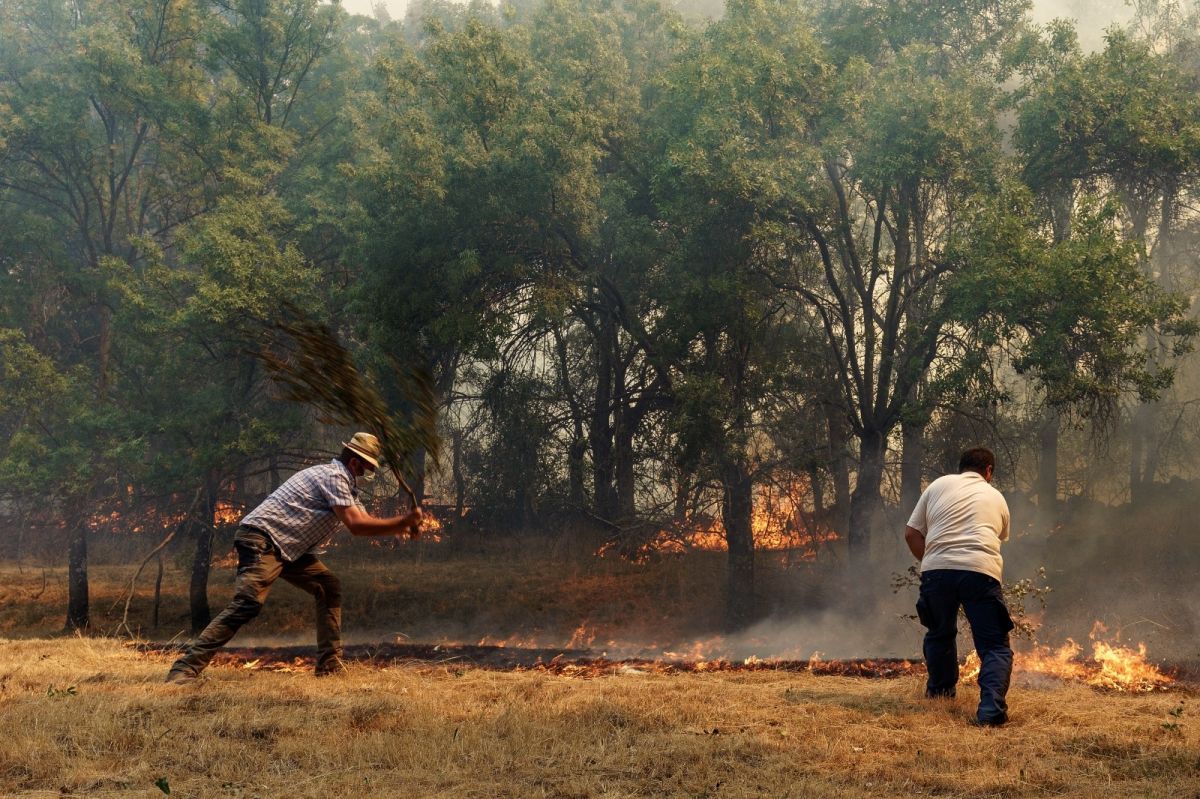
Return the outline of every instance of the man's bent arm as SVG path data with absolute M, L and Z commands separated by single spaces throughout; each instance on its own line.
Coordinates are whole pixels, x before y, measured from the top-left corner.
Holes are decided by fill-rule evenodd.
M 357 506 L 334 506 L 333 510 L 340 520 L 354 536 L 364 536 L 394 535 L 418 528 L 423 517 L 419 508 L 405 515 L 385 518 L 376 518 Z
M 925 551 L 925 534 L 919 530 L 910 526 L 906 526 L 904 535 L 906 543 L 911 552 L 918 561 L 922 561 Z

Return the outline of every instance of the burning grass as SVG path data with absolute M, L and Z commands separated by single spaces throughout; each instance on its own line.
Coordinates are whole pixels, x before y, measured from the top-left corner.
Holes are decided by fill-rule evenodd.
M 955 701 L 926 701 L 915 673 L 881 681 L 775 669 L 662 673 L 630 668 L 585 681 L 546 670 L 498 671 L 452 661 L 353 662 L 345 678 L 317 681 L 307 670 L 215 665 L 200 685 L 181 688 L 161 684 L 168 656 L 142 654 L 107 639 L 13 640 L 0 644 L 0 709 L 7 734 L 0 742 L 0 796 L 159 796 L 158 780 L 176 796 L 210 797 L 425 796 L 445 797 L 810 796 L 830 797 L 955 796 L 1191 797 L 1200 785 L 1200 728 L 1189 693 L 1120 694 L 1069 683 L 1016 684 L 1011 695 L 1014 722 L 1002 730 L 975 730 L 965 724 L 973 705 L 969 690 Z

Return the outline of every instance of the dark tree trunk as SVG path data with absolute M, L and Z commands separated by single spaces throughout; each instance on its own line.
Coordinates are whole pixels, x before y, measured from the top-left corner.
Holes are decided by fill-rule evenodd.
M 753 484 L 749 471 L 744 463 L 736 462 L 724 466 L 722 475 L 723 493 L 722 516 L 728 548 L 727 626 L 732 630 L 743 628 L 754 619 L 754 544 L 752 532 Z
M 585 459 L 587 448 L 587 441 L 583 434 L 582 428 L 580 425 L 576 431 L 576 436 L 568 448 L 568 475 L 569 501 L 573 509 L 581 509 L 586 505 L 585 468 Z
M 1058 517 L 1057 491 L 1058 487 L 1058 442 L 1060 426 L 1060 418 L 1056 411 L 1048 409 L 1038 431 L 1039 449 L 1039 460 L 1035 491 L 1039 508 L 1046 522 L 1052 525 L 1057 523 Z
M 827 426 L 829 438 L 830 468 L 834 491 L 834 499 L 838 513 L 831 521 L 839 535 L 847 535 L 850 525 L 849 514 L 851 505 L 850 470 L 850 459 L 847 452 L 849 432 L 844 416 L 834 408 L 827 416 Z
M 910 421 L 902 426 L 901 484 L 901 511 L 906 514 L 914 508 L 920 496 L 922 488 L 922 468 L 925 454 L 924 437 L 924 426 Z
M 819 468 L 815 465 L 810 465 L 807 470 L 808 478 L 809 476 L 814 513 L 818 518 L 823 517 L 825 512 L 824 485 L 823 476 Z
M 465 473 L 463 467 L 463 447 L 464 435 L 462 431 L 455 429 L 452 435 L 452 478 L 455 489 L 455 512 L 454 517 L 457 521 L 463 517 L 465 510 L 466 482 Z
M 73 520 L 69 551 L 68 592 L 68 606 L 65 627 L 67 631 L 85 631 L 90 625 L 88 566 L 88 539 L 86 522 L 82 513 Z
M 677 524 L 682 525 L 687 519 L 687 515 L 691 493 L 691 482 L 687 473 L 680 469 L 679 477 L 675 487 L 673 509 L 673 521 Z
M 615 336 L 611 319 L 604 319 L 600 326 L 600 333 L 596 341 L 596 374 L 597 380 L 588 440 L 592 451 L 594 504 L 597 515 L 606 520 L 613 520 L 616 514 L 616 500 L 613 482 L 614 475 L 613 434 L 611 415 L 613 396 L 613 368 L 614 350 L 611 339 Z
M 216 488 L 211 483 L 206 489 L 201 512 L 193 523 L 195 538 L 195 549 L 189 591 L 189 604 L 192 633 L 198 633 L 208 625 L 212 618 L 207 592 L 207 588 L 212 558 L 212 543 L 214 532 L 213 524 L 216 504 Z
M 1158 448 L 1155 444 L 1159 422 L 1159 405 L 1155 402 L 1140 403 L 1134 410 L 1130 424 L 1130 433 L 1131 443 L 1129 473 L 1130 477 L 1130 502 L 1136 504 L 1140 504 L 1146 501 L 1147 489 L 1153 484 L 1158 465 Z
M 623 410 L 619 415 L 615 435 L 615 460 L 617 511 L 617 518 L 627 521 L 633 519 L 636 513 L 635 490 L 635 476 L 633 442 L 635 425 L 628 410 Z
M 161 593 L 161 589 L 164 571 L 164 561 L 161 549 L 157 555 L 157 568 L 154 591 L 154 598 L 152 616 L 152 629 L 157 630 L 160 623 Z
M 1152 487 L 1156 481 L 1158 474 L 1163 449 L 1159 444 L 1161 437 L 1160 433 L 1162 422 L 1162 404 L 1157 401 L 1151 401 L 1144 405 L 1146 416 L 1145 434 L 1142 440 L 1149 444 L 1145 454 L 1141 486 L 1143 497 L 1147 488 Z
M 414 453 L 413 458 L 414 470 L 411 487 L 415 495 L 418 504 L 423 503 L 425 498 L 427 462 L 427 451 L 423 448 L 418 448 Z
M 881 513 L 882 499 L 880 491 L 886 446 L 886 438 L 881 431 L 867 430 L 860 437 L 859 463 L 855 487 L 851 496 L 848 544 L 848 553 L 851 566 L 857 574 L 864 574 L 869 567 L 871 539 Z

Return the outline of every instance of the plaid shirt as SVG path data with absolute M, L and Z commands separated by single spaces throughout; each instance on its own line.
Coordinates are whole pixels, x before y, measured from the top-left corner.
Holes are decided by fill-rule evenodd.
M 332 508 L 354 505 L 363 508 L 357 497 L 354 477 L 340 460 L 334 459 L 330 463 L 316 465 L 295 473 L 243 519 L 240 524 L 258 529 L 267 534 L 279 548 L 284 560 L 291 562 L 318 547 L 336 532 L 341 523 Z

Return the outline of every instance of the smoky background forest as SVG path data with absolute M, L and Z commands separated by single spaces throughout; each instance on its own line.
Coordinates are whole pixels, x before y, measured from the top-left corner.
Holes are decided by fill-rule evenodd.
M 330 556 L 355 567 L 405 568 L 436 598 L 435 563 L 455 571 L 475 606 L 428 600 L 420 633 L 476 637 L 496 593 L 523 590 L 495 576 L 531 559 L 582 584 L 594 568 L 612 578 L 577 602 L 644 640 L 667 583 L 677 587 L 664 616 L 698 614 L 687 634 L 722 631 L 736 650 L 759 655 L 800 648 L 848 656 L 915 649 L 904 523 L 925 484 L 955 468 L 963 448 L 990 446 L 1013 519 L 1005 576 L 1040 638 L 1086 637 L 1097 621 L 1164 658 L 1200 658 L 1196 520 L 1200 515 L 1200 362 L 1193 352 L 1200 248 L 1200 5 L 1188 0 L 1035 3 L 1018 0 L 518 0 L 499 4 L 411 1 L 403 10 L 300 0 L 0 0 L 0 564 L 62 587 L 58 627 L 111 631 L 120 592 L 95 601 L 95 570 L 119 567 L 122 585 L 157 555 L 159 586 L 180 592 L 180 610 L 153 628 L 165 636 L 209 621 L 209 590 L 229 584 L 229 543 L 239 518 L 295 470 L 334 456 L 351 432 L 286 399 L 261 359 L 285 315 L 299 313 L 332 329 L 402 420 L 412 413 L 397 364 L 429 374 L 439 407 L 438 446 L 413 449 L 402 467 L 433 516 L 419 543 L 334 541 Z M 401 510 L 403 493 L 384 476 L 366 501 L 379 514 Z M 585 624 L 583 611 L 552 616 L 558 631 Z M 28 617 L 6 615 L 0 633 L 21 635 Z M 12 588 L 8 604 L 53 595 Z

